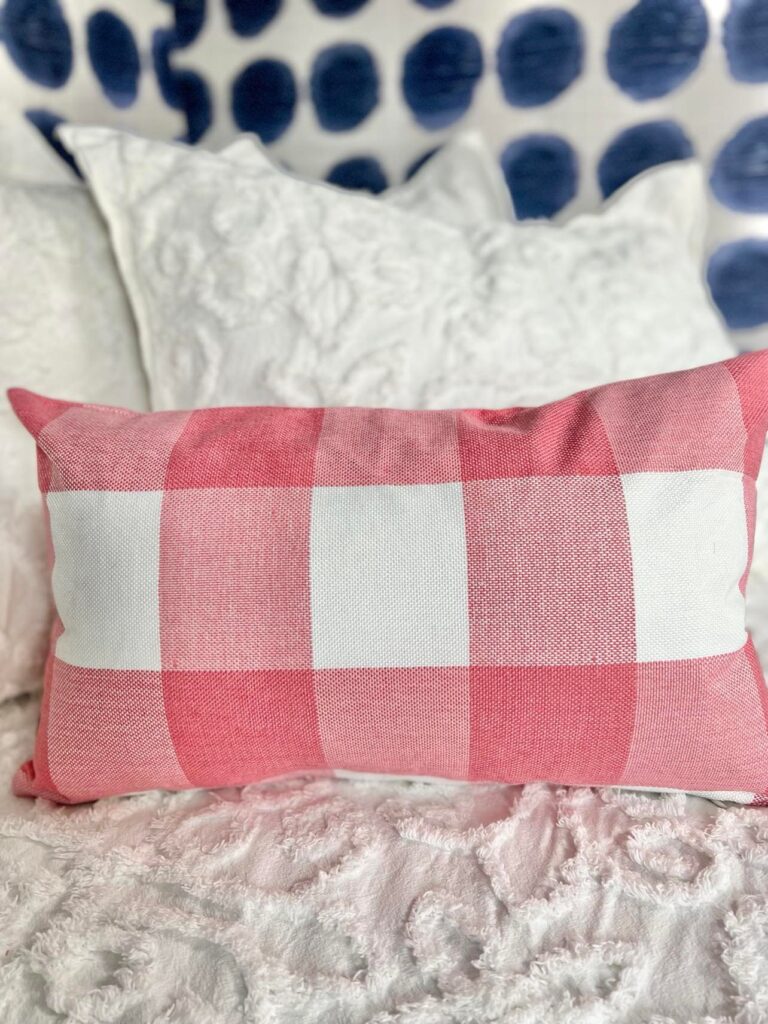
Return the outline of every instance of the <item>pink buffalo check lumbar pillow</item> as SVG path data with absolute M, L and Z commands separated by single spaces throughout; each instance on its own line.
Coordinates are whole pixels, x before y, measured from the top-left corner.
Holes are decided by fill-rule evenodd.
M 751 555 L 757 473 L 768 424 L 768 351 L 693 370 L 604 386 L 537 409 L 406 411 L 356 408 L 229 408 L 148 414 L 51 400 L 18 389 L 10 393 L 16 413 L 36 439 L 52 551 L 52 587 L 57 611 L 35 755 L 15 777 L 15 792 L 72 803 L 152 788 L 221 787 L 309 771 L 671 788 L 757 801 L 768 793 L 768 704 L 765 683 L 744 625 L 744 588 Z

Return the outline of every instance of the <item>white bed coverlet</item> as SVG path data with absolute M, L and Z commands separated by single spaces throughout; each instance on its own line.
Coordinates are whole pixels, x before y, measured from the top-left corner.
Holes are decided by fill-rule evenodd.
M 0 795 L 0 1018 L 6 1024 L 49 1022 L 221 1024 L 600 1024 L 604 1022 L 758 1024 L 768 1017 L 768 810 L 717 806 L 701 799 L 531 785 L 523 788 L 296 779 L 234 791 L 151 794 L 68 809 Z M 0 707 L 0 772 L 5 780 L 30 747 L 37 708 L 30 701 Z

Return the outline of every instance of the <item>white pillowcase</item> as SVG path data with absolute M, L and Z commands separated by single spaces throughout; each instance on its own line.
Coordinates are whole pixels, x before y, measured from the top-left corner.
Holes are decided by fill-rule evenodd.
M 102 221 L 86 190 L 76 185 L 27 185 L 1 181 L 0 186 L 0 306 L 3 312 L 0 340 L 0 389 L 22 383 L 43 393 L 99 403 L 118 403 L 141 409 L 147 407 L 147 394 L 133 320 Z M 0 667 L 0 700 L 40 686 L 50 616 L 43 524 L 33 451 L 27 435 L 4 401 L 0 413 Z
M 0 338 L 0 388 L 19 385 L 57 397 L 146 409 L 148 398 L 133 319 L 110 245 L 106 227 L 89 195 L 60 160 L 50 155 L 35 129 L 0 108 L 0 140 L 4 141 L 14 181 L 0 180 L 0 298 L 4 325 Z M 0 411 L 0 700 L 40 687 L 50 615 L 43 528 L 32 444 L 5 402 Z M 509 201 L 493 157 L 478 137 L 468 136 L 447 147 L 405 186 L 385 194 L 383 198 L 459 224 L 473 218 L 509 217 Z M 264 164 L 259 144 L 253 138 L 237 142 L 217 158 L 220 169 L 225 161 Z M 229 188 L 226 172 L 219 181 L 222 194 Z
M 482 223 L 464 229 L 424 218 L 359 195 L 303 181 L 271 165 L 258 151 L 225 167 L 222 156 L 142 139 L 108 129 L 66 126 L 59 134 L 87 177 L 106 219 L 135 311 L 155 408 L 197 407 L 213 404 L 353 404 L 420 407 L 538 404 L 607 381 L 707 363 L 734 354 L 707 299 L 692 255 L 703 217 L 704 193 L 701 170 L 693 163 L 665 166 L 635 181 L 599 215 L 579 217 L 562 229 L 548 224 Z

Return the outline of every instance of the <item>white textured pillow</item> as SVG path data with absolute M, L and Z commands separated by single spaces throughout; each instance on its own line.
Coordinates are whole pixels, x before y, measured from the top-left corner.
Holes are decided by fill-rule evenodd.
M 0 389 L 23 383 L 61 397 L 73 397 L 98 403 L 136 403 L 146 409 L 147 397 L 133 320 L 101 218 L 85 189 L 76 185 L 29 185 L 0 181 L 0 307 L 3 313 L 0 338 Z M 39 687 L 50 619 L 44 535 L 34 458 L 26 434 L 4 401 L 0 413 L 0 678 L 0 700 Z
M 629 186 L 600 215 L 580 217 L 561 229 L 547 224 L 487 223 L 460 229 L 320 184 L 307 183 L 275 168 L 240 160 L 224 168 L 221 156 L 142 139 L 108 129 L 65 127 L 59 133 L 80 164 L 108 221 L 119 262 L 132 299 L 155 408 L 197 407 L 213 404 L 356 404 L 422 407 L 538 404 L 602 382 L 692 366 L 732 355 L 690 254 L 705 203 L 701 170 L 692 163 L 662 167 Z
M 514 213 L 510 193 L 498 162 L 483 136 L 476 132 L 464 132 L 449 140 L 407 181 L 384 192 L 382 196 L 387 202 L 403 210 L 459 227 L 491 221 L 514 221 Z M 252 146 L 246 163 L 253 169 L 260 167 L 265 174 L 285 173 L 273 161 L 261 145 L 255 155 Z M 325 187 L 319 182 L 312 182 L 314 187 Z M 341 190 L 342 194 L 349 195 L 348 190 Z
M 448 141 L 409 181 L 384 193 L 390 203 L 404 210 L 457 226 L 463 226 L 495 220 L 507 221 L 515 219 L 510 193 L 498 162 L 483 136 L 476 132 L 465 132 Z M 267 160 L 266 151 L 262 150 L 262 158 Z

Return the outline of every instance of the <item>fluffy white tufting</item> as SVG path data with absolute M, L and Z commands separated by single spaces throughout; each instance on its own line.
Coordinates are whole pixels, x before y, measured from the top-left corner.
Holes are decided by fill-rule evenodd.
M 768 814 L 765 810 L 719 807 L 694 797 L 530 786 L 524 788 L 298 779 L 236 791 L 146 795 L 71 809 L 21 800 L 0 791 L 0 1019 L 7 1024 L 396 1024 L 759 1024 L 768 1019 Z M 2 708 L 0 776 L 6 777 L 29 750 L 36 709 L 32 702 Z

